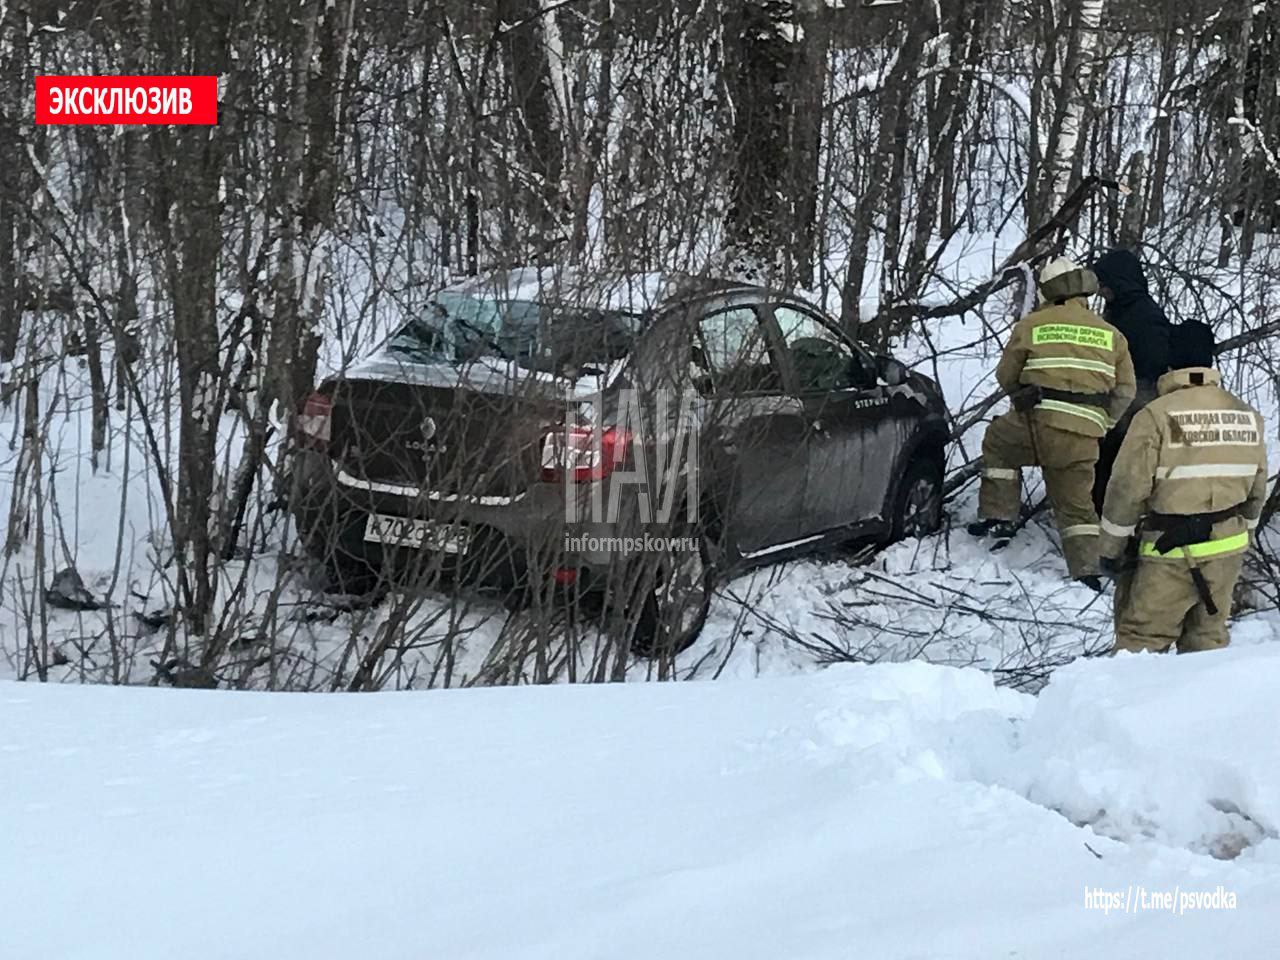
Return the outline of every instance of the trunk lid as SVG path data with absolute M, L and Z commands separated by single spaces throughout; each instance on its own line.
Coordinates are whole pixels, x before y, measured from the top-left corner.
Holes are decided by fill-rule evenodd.
M 510 497 L 523 493 L 540 475 L 543 440 L 585 399 L 560 381 L 507 364 L 477 364 L 463 370 L 448 364 L 410 364 L 382 359 L 364 363 L 344 376 L 327 381 L 323 389 L 333 397 L 330 455 L 347 474 L 359 480 L 414 487 L 447 496 Z

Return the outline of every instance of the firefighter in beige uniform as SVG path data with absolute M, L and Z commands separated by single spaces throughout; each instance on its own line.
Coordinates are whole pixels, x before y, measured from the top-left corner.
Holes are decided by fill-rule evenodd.
M 1254 409 L 1221 387 L 1219 373 L 1213 369 L 1214 344 L 1212 331 L 1203 323 L 1189 322 L 1175 327 L 1171 337 L 1171 370 L 1158 380 L 1159 397 L 1136 415 L 1117 456 L 1105 497 L 1100 546 L 1105 572 L 1117 573 L 1115 650 L 1165 651 L 1176 644 L 1179 653 L 1225 646 L 1234 586 L 1266 496 L 1267 464 L 1261 417 Z
M 1097 561 L 1099 526 L 1091 494 L 1100 438 L 1129 405 L 1135 393 L 1134 371 L 1124 336 L 1088 308 L 1085 298 L 1098 291 L 1095 275 L 1064 257 L 1047 264 L 1039 278 L 1040 306 L 1017 323 L 995 373 L 1000 386 L 1012 397 L 1015 409 L 992 421 L 983 440 L 983 471 L 979 502 L 979 521 L 968 528 L 975 535 L 1011 536 L 1020 506 L 1020 467 L 1034 465 L 1041 466 L 1070 575 L 1099 590 Z

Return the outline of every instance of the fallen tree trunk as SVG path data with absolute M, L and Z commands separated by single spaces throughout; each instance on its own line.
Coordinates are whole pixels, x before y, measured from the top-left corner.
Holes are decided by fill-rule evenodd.
M 1070 229 L 1088 200 L 1097 189 L 1128 190 L 1118 181 L 1091 175 L 1081 182 L 1049 220 L 1035 229 L 1002 263 L 993 276 L 964 295 L 948 303 L 931 305 L 920 303 L 897 304 L 881 310 L 877 316 L 878 324 L 912 319 L 935 319 L 963 315 L 1012 283 L 1023 274 L 1024 265 L 1032 266 L 1049 257 L 1060 242 L 1060 235 Z

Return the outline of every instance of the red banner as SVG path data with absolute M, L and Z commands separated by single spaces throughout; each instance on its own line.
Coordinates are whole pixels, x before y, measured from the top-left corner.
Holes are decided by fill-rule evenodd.
M 36 76 L 36 124 L 185 124 L 208 125 L 217 123 L 217 76 Z

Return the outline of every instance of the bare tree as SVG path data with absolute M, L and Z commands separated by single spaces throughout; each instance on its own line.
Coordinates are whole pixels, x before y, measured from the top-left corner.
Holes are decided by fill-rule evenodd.
M 1104 0 L 1069 0 L 1061 5 L 1046 0 L 1038 5 L 1041 58 L 1032 87 L 1034 136 L 1026 206 L 1029 221 L 1037 222 L 1061 205 L 1072 188 L 1073 178 L 1079 177 L 1083 145 L 1087 142 L 1088 100 L 1105 4 Z

